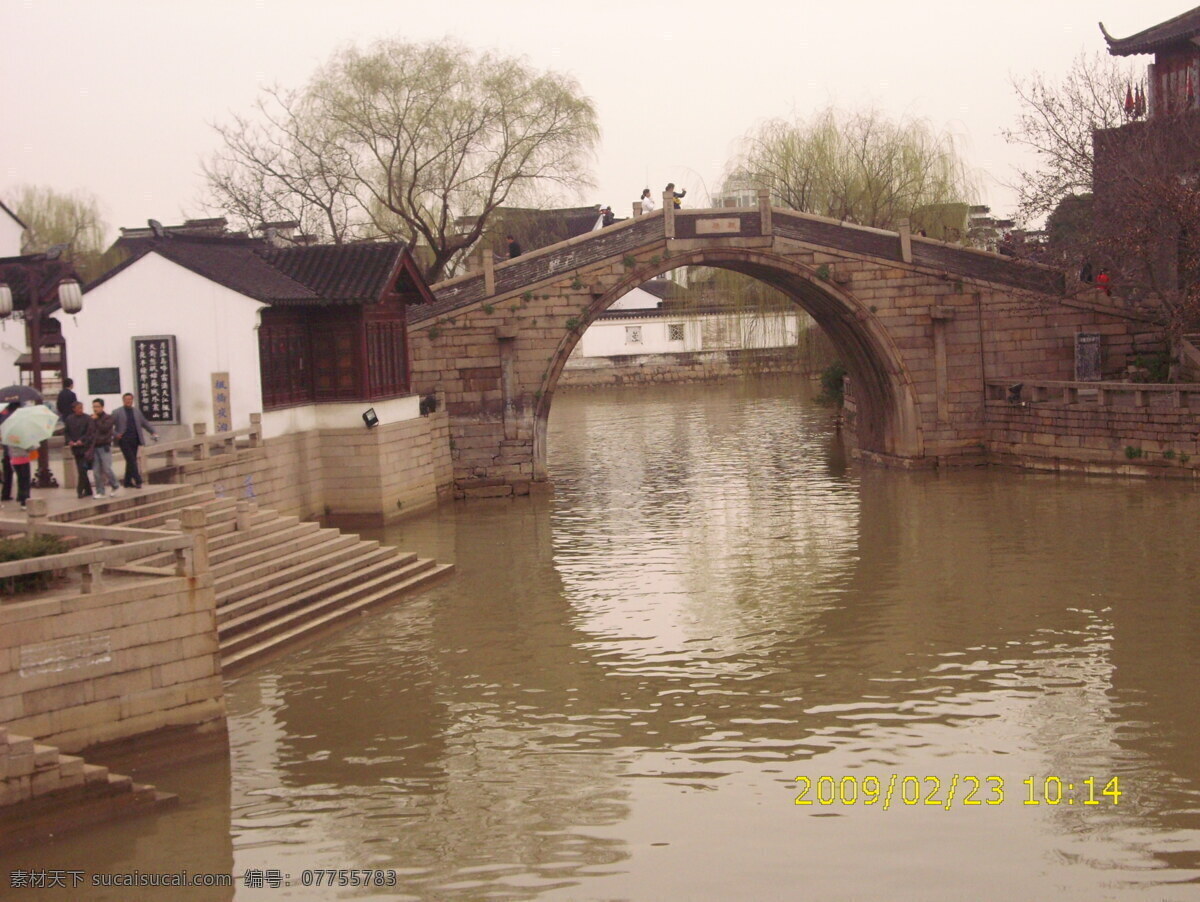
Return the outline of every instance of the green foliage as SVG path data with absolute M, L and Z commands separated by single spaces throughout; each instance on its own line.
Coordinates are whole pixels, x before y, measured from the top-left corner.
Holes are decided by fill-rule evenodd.
M 816 273 L 818 278 L 825 281 L 829 281 L 831 277 L 831 271 L 829 265 L 824 263 L 817 268 Z
M 483 304 L 481 307 L 482 311 L 487 315 L 491 315 L 494 311 L 494 306 L 490 304 Z
M 427 334 L 430 340 L 435 340 L 441 335 L 441 331 L 438 327 L 434 326 L 427 330 Z
M 1180 452 L 1178 456 L 1181 464 L 1186 464 L 1190 459 L 1190 455 L 1185 452 Z
M 24 185 L 15 190 L 5 202 L 27 226 L 21 250 L 23 254 L 42 253 L 54 245 L 65 244 L 69 246 L 63 257 L 72 263 L 85 282 L 93 280 L 120 262 L 124 254 L 119 249 L 106 254 L 108 228 L 101 215 L 99 201 L 94 195 L 83 191 L 63 192 L 44 186 Z
M 924 206 L 969 202 L 977 192 L 951 134 L 936 132 L 927 122 L 917 119 L 892 120 L 876 111 L 849 113 L 828 108 L 806 121 L 771 120 L 758 126 L 744 138 L 740 154 L 727 168 L 725 190 L 769 190 L 773 204 L 874 227 L 893 228 Z
M 1175 451 L 1169 449 L 1163 453 L 1164 458 L 1168 460 L 1173 460 L 1176 455 Z
M 825 368 L 820 375 L 821 391 L 815 400 L 822 405 L 841 407 L 844 402 L 844 378 L 847 372 L 846 368 L 840 361 L 836 361 Z
M 570 287 L 574 290 L 579 290 L 583 288 L 583 282 L 577 275 L 573 280 Z
M 531 291 L 525 291 L 521 296 L 521 300 L 526 303 L 530 302 L 533 298 L 533 295 Z
M 579 319 L 575 317 L 571 317 L 566 320 L 566 327 L 570 330 L 574 330 L 578 327 L 580 323 Z
M 649 260 L 650 265 L 655 266 L 662 262 L 662 257 L 659 255 L 653 255 Z
M 0 563 L 16 561 L 62 553 L 67 550 L 65 542 L 58 537 L 41 535 L 11 538 L 0 540 Z M 43 572 L 7 578 L 0 580 L 0 589 L 8 594 L 44 589 L 49 583 L 53 575 L 49 570 Z
M 635 267 L 637 263 L 636 258 L 630 254 L 623 257 L 622 262 L 624 268 L 631 269 Z
M 1169 382 L 1170 370 L 1173 359 L 1168 353 L 1155 353 L 1135 356 L 1134 366 L 1139 370 L 1132 375 L 1132 381 L 1142 383 L 1154 383 L 1159 384 Z
M 571 76 L 536 70 L 523 59 L 478 51 L 450 39 L 426 44 L 387 38 L 364 48 L 351 46 L 338 50 L 300 90 L 265 89 L 253 113 L 216 127 L 223 145 L 204 167 L 212 203 L 251 229 L 266 220 L 299 219 L 303 231 L 334 241 L 382 237 L 419 243 L 429 256 L 422 260 L 428 282 L 440 280 L 452 262 L 484 236 L 494 212 L 503 205 L 536 203 L 564 190 L 575 191 L 589 183 L 589 161 L 600 136 L 595 108 Z
M 1126 458 L 1131 460 L 1140 458 L 1144 455 L 1142 449 L 1131 446 L 1125 446 L 1124 453 Z

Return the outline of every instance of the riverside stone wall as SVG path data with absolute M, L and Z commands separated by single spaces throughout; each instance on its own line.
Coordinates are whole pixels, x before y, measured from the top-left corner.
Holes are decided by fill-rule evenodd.
M 995 462 L 1053 471 L 1193 478 L 1200 474 L 1200 411 L 1170 406 L 1138 407 L 1043 404 L 1012 404 L 1005 401 L 988 401 L 988 458 Z
M 218 496 L 254 500 L 261 507 L 304 518 L 321 517 L 341 526 L 379 526 L 436 504 L 452 487 L 449 426 L 445 411 L 424 416 L 368 428 L 313 430 L 266 439 L 262 445 L 153 471 L 151 481 L 211 485 Z
M 557 383 L 560 388 L 713 381 L 750 375 L 813 374 L 812 364 L 793 353 L 769 349 L 762 351 L 709 351 L 585 358 L 567 363 Z
M 12 732 L 71 751 L 168 727 L 223 729 L 225 714 L 211 573 L 191 577 L 152 578 L 111 576 L 103 592 L 0 602 L 0 723 Z

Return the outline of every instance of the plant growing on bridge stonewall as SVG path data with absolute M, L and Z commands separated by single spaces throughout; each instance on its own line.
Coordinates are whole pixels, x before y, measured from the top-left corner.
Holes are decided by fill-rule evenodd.
M 211 202 L 249 227 L 281 219 L 299 219 L 303 231 L 334 242 L 381 238 L 418 243 L 425 277 L 433 283 L 448 273 L 455 261 L 483 235 L 491 216 L 502 204 L 549 199 L 562 190 L 573 193 L 590 184 L 589 159 L 599 137 L 595 108 L 571 76 L 537 71 L 521 60 L 472 50 L 451 40 L 422 44 L 392 39 L 339 51 L 300 90 L 266 89 L 252 114 L 216 127 L 224 145 L 204 166 Z

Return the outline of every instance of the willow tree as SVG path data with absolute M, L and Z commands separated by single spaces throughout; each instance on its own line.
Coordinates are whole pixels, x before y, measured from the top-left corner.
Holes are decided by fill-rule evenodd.
M 95 196 L 84 191 L 65 192 L 45 186 L 23 185 L 11 193 L 5 202 L 28 227 L 23 237 L 22 254 L 40 253 L 56 245 L 67 245 L 64 258 L 70 261 L 85 280 L 93 279 L 108 268 L 107 264 L 117 262 L 106 257 L 107 227 L 102 215 L 99 202 Z
M 441 279 L 457 255 L 471 247 L 485 231 L 490 216 L 502 205 L 550 200 L 590 184 L 589 162 L 599 136 L 594 106 L 570 76 L 535 70 L 522 60 L 471 50 L 450 40 L 426 45 L 390 39 L 364 49 L 346 48 L 319 69 L 302 91 L 270 91 L 254 115 L 217 128 L 225 145 L 205 168 L 213 202 L 256 227 L 256 217 L 297 219 L 330 239 L 385 238 L 415 242 L 428 250 L 427 279 Z
M 738 189 L 766 189 L 775 204 L 806 212 L 874 227 L 892 228 L 921 208 L 969 202 L 974 194 L 973 181 L 950 134 L 936 132 L 927 122 L 917 119 L 894 121 L 875 111 L 847 113 L 828 108 L 807 120 L 772 119 L 761 124 L 745 135 L 739 152 L 727 167 L 726 186 Z

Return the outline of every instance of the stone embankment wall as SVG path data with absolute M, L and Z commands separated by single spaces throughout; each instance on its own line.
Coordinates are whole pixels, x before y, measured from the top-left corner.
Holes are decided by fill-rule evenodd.
M 990 401 L 986 403 L 989 427 L 988 454 L 991 461 L 1032 469 L 1088 473 L 1195 478 L 1200 473 L 1200 416 L 1198 411 L 1172 406 L 1144 407 L 1044 404 L 1014 404 L 1004 401 Z
M 304 518 L 322 517 L 339 526 L 368 527 L 388 523 L 430 506 L 449 493 L 453 482 L 448 421 L 444 409 L 429 415 L 371 428 L 309 430 L 265 440 L 263 445 L 154 471 L 152 481 L 212 485 L 218 496 L 252 499 L 261 507 Z
M 729 350 L 587 358 L 569 361 L 559 379 L 558 386 L 566 388 L 640 384 L 711 381 L 753 375 L 796 374 L 811 375 L 814 371 L 811 362 L 793 353 L 768 350 Z
M 109 577 L 110 587 L 96 593 L 0 602 L 0 721 L 11 731 L 72 751 L 173 726 L 223 729 L 225 711 L 215 618 L 215 600 L 210 573 L 191 577 Z

